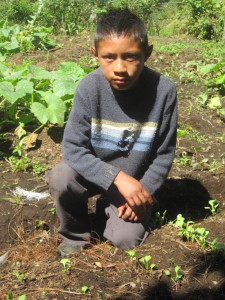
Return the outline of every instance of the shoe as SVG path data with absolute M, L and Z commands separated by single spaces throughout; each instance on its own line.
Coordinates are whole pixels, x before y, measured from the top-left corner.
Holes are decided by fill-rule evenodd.
M 58 254 L 59 252 L 60 256 L 65 257 L 69 257 L 78 253 L 82 250 L 83 250 L 83 247 L 82 246 L 74 245 L 63 242 L 58 246 Z

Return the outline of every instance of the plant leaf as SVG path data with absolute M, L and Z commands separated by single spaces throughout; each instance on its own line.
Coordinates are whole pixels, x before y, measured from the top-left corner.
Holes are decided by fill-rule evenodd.
M 61 97 L 67 95 L 73 95 L 78 83 L 79 82 L 75 82 L 70 78 L 62 78 L 64 79 L 59 79 L 54 81 L 53 86 L 53 92 L 54 92 L 56 96 Z
M 222 106 L 220 98 L 217 96 L 213 97 L 209 100 L 209 103 L 207 105 L 208 107 L 214 110 L 217 109 L 222 108 Z
M 48 79 L 52 79 L 53 76 L 52 76 L 51 72 L 49 72 L 46 70 L 45 69 L 30 65 L 29 67 L 31 75 L 31 78 L 39 80 Z
M 66 110 L 66 107 L 63 101 L 58 97 L 54 95 L 47 95 L 45 99 L 48 105 L 48 109 L 47 113 L 48 119 L 51 123 L 55 124 L 57 123 L 61 126 L 63 126 L 64 120 L 64 114 Z
M 31 106 L 31 111 L 35 116 L 42 124 L 46 124 L 48 120 L 47 111 L 47 107 L 46 107 L 42 104 L 38 102 L 34 102 Z
M 33 84 L 34 86 L 33 82 L 26 80 L 22 80 L 18 82 L 16 87 L 16 91 L 19 92 L 23 93 L 23 97 L 24 96 L 28 93 L 28 94 L 32 94 L 33 92 Z

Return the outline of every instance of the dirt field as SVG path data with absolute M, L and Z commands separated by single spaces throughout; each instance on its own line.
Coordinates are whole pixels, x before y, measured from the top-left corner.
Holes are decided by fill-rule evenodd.
M 225 299 L 225 252 L 202 249 L 198 242 L 185 241 L 178 234 L 178 229 L 168 223 L 175 220 L 178 214 L 182 214 L 186 221 L 190 220 L 209 231 L 208 242 L 218 238 L 218 243 L 225 245 L 225 167 L 224 158 L 225 154 L 224 121 L 208 108 L 201 107 L 197 101 L 197 96 L 206 90 L 203 86 L 201 78 L 196 76 L 195 80 L 181 76 L 182 66 L 192 60 L 200 60 L 199 49 L 188 49 L 177 55 L 171 55 L 154 52 L 147 65 L 153 69 L 170 76 L 176 82 L 178 93 L 179 121 L 179 129 L 189 131 L 187 135 L 178 138 L 175 162 L 167 180 L 157 195 L 161 215 L 167 210 L 164 225 L 154 229 L 143 246 L 136 248 L 133 258 L 127 253 L 111 246 L 107 241 L 100 241 L 101 231 L 105 218 L 102 214 L 101 205 L 97 217 L 95 210 L 96 197 L 89 200 L 90 216 L 93 226 L 93 246 L 77 255 L 69 259 L 69 270 L 66 272 L 57 253 L 57 247 L 60 242 L 57 232 L 58 222 L 57 217 L 54 213 L 54 203 L 49 195 L 43 200 L 26 200 L 24 196 L 19 201 L 13 193 L 17 187 L 30 191 L 41 193 L 48 193 L 48 188 L 44 181 L 44 176 L 33 175 L 30 171 L 13 173 L 7 161 L 0 161 L 0 256 L 8 252 L 8 258 L 0 266 L 0 299 L 10 299 L 6 296 L 11 290 L 14 298 L 24 295 L 30 300 L 49 299 L 194 299 Z M 55 70 L 61 61 L 75 61 L 86 65 L 91 56 L 90 48 L 91 38 L 83 36 L 72 40 L 63 38 L 59 41 L 65 47 L 55 49 L 47 54 L 42 52 L 31 53 L 27 55 L 18 54 L 9 60 L 19 64 L 23 63 L 23 59 L 33 60 L 35 65 L 42 66 L 49 70 Z M 49 169 L 61 160 L 61 145 L 63 129 L 55 126 L 50 126 L 43 129 L 39 134 L 36 147 L 27 152 L 29 157 L 33 157 Z M 16 139 L 13 128 L 4 130 L 5 136 L 4 151 L 11 152 Z M 138 259 L 150 255 L 155 266 L 152 272 L 144 268 Z M 217 200 L 219 207 L 216 215 L 212 217 L 210 211 L 205 209 L 211 199 Z M 175 267 L 180 266 L 181 278 L 176 278 Z M 166 275 L 165 270 L 170 270 L 171 276 Z M 87 292 L 81 290 L 84 286 L 88 287 Z M 171 42 L 162 38 L 161 42 Z M 161 41 L 158 37 L 154 41 Z

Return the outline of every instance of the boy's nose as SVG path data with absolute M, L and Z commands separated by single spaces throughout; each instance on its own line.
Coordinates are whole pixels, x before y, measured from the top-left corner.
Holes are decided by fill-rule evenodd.
M 115 62 L 115 66 L 114 71 L 116 72 L 123 73 L 121 72 L 126 72 L 126 68 L 124 63 L 122 59 L 117 59 Z

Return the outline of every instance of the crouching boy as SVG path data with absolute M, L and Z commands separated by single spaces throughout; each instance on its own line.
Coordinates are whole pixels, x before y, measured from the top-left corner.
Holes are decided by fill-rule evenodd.
M 150 231 L 151 210 L 154 203 L 154 194 L 161 187 L 169 172 L 174 156 L 176 137 L 177 114 L 176 109 L 176 89 L 173 83 L 167 78 L 144 66 L 152 51 L 152 45 L 148 44 L 147 34 L 143 22 L 135 15 L 127 10 L 112 10 L 102 18 L 96 29 L 94 46 L 92 50 L 95 57 L 99 61 L 100 68 L 87 75 L 79 84 L 75 93 L 73 106 L 65 129 L 63 141 L 63 162 L 55 166 L 47 175 L 51 194 L 55 200 L 57 213 L 60 220 L 59 234 L 63 238 L 63 242 L 58 249 L 62 256 L 72 254 L 89 243 L 91 236 L 91 230 L 88 217 L 88 197 L 100 193 L 104 194 L 106 205 L 105 213 L 108 217 L 103 236 L 121 249 L 131 249 L 144 242 Z

